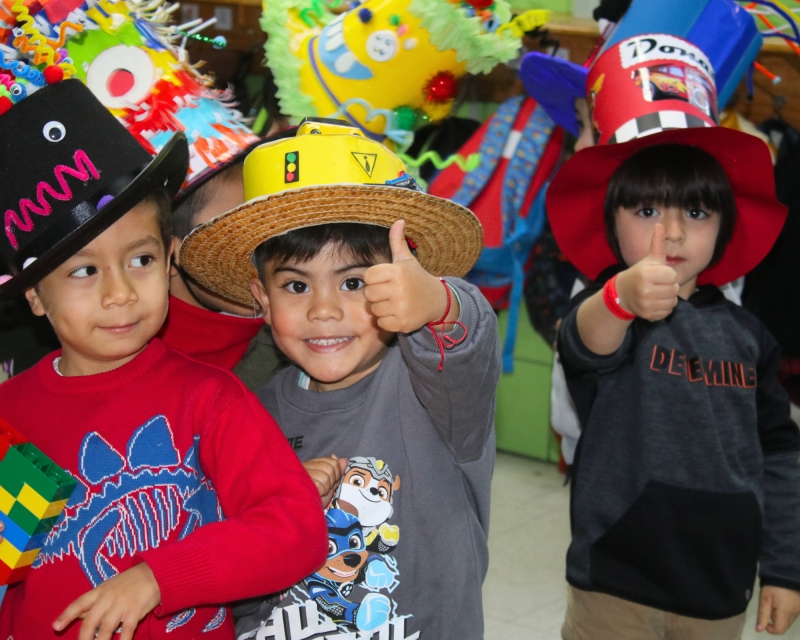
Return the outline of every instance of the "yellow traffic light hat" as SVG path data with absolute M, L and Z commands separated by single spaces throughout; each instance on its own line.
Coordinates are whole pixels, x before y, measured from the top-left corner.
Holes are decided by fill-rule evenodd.
M 380 143 L 367 139 L 360 130 L 342 121 L 306 118 L 297 130 L 296 137 L 282 139 L 259 146 L 246 159 L 244 165 L 245 204 L 194 229 L 182 243 L 180 263 L 200 284 L 221 295 L 246 305 L 253 303 L 248 281 L 257 274 L 251 259 L 254 250 L 266 240 L 299 228 L 332 223 L 361 223 L 389 227 L 399 219 L 405 219 L 407 239 L 416 247 L 418 259 L 424 268 L 434 275 L 464 276 L 474 264 L 482 250 L 483 232 L 480 223 L 471 211 L 450 201 L 421 192 L 400 159 Z

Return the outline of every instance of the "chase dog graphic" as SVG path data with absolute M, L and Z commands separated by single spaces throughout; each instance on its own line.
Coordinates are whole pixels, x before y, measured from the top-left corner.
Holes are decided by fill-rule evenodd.
M 385 461 L 370 457 L 354 457 L 349 460 L 342 482 L 326 515 L 328 530 L 328 557 L 323 567 L 287 592 L 268 620 L 263 621 L 259 629 L 241 636 L 238 640 L 282 640 L 350 638 L 417 640 L 420 632 L 405 636 L 405 621 L 412 615 L 398 612 L 398 604 L 390 596 L 401 582 L 397 559 L 390 554 L 399 546 L 400 528 L 388 522 L 394 513 L 394 496 L 400 488 L 400 476 L 394 476 Z
M 118 452 L 97 432 L 85 435 L 79 453 L 77 485 L 64 511 L 64 517 L 50 534 L 33 566 L 57 562 L 70 555 L 77 557 L 86 576 L 94 587 L 117 574 L 130 564 L 121 560 L 158 546 L 167 539 L 175 539 L 172 534 L 184 523 L 177 537 L 182 539 L 202 525 L 223 520 L 223 516 L 216 493 L 199 466 L 198 435 L 182 460 L 175 446 L 171 429 L 165 417 L 158 415 L 136 429 L 127 444 L 125 454 Z M 194 616 L 194 609 L 177 615 L 167 623 L 168 628 L 178 628 Z M 226 610 L 222 608 L 207 625 L 208 630 L 221 626 Z

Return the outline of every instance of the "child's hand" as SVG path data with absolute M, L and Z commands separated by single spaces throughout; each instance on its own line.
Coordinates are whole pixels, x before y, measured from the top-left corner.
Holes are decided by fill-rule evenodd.
M 679 286 L 675 270 L 667 264 L 665 249 L 665 230 L 661 224 L 656 224 L 652 238 L 649 255 L 617 276 L 616 287 L 620 302 L 623 308 L 646 320 L 656 321 L 667 318 L 678 303 Z
M 121 625 L 119 640 L 132 640 L 136 628 L 139 622 L 161 602 L 160 588 L 150 568 L 145 563 L 141 563 L 109 579 L 72 602 L 60 615 L 53 624 L 55 631 L 63 631 L 74 619 L 83 618 L 78 640 L 110 640 Z
M 321 497 L 323 509 L 328 507 L 347 467 L 347 459 L 339 459 L 334 455 L 328 458 L 317 458 L 309 460 L 303 463 L 303 466 L 317 487 Z
M 440 320 L 446 308 L 447 302 L 447 294 L 441 282 L 424 269 L 410 251 L 404 235 L 404 220 L 399 220 L 392 225 L 389 236 L 392 253 L 392 263 L 372 266 L 366 272 L 364 277 L 366 298 L 371 304 L 371 311 L 376 316 L 378 325 L 386 331 L 408 333 L 415 331 L 429 323 Z M 452 296 L 451 309 L 446 320 L 453 323 L 458 317 L 460 311 L 456 297 Z
M 800 613 L 800 592 L 775 586 L 765 586 L 761 589 L 759 610 L 756 628 L 757 632 L 767 631 L 771 634 L 782 635 L 789 629 Z

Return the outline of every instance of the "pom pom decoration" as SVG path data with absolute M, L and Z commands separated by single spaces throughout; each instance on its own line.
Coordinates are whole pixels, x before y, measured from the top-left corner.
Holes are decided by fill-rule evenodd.
M 456 97 L 458 81 L 453 73 L 449 71 L 443 71 L 437 73 L 428 81 L 423 89 L 423 93 L 427 102 L 439 104 L 451 101 Z
M 62 68 L 58 66 L 54 65 L 49 65 L 44 69 L 43 73 L 45 80 L 48 84 L 53 84 L 61 81 L 64 77 L 64 72 Z
M 472 7 L 477 10 L 481 10 L 486 9 L 490 7 L 494 4 L 494 0 L 464 0 L 464 2 Z
M 358 12 L 358 17 L 362 23 L 367 24 L 372 20 L 373 16 L 372 12 L 367 8 L 361 8 Z
M 0 97 L 0 115 L 6 113 L 13 105 L 12 101 L 8 96 L 4 95 Z
M 409 106 L 403 105 L 394 110 L 394 124 L 396 128 L 403 130 L 409 131 L 413 130 L 417 119 L 417 114 L 415 110 Z

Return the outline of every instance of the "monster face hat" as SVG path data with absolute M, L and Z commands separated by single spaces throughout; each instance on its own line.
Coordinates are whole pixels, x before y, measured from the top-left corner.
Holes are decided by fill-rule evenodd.
M 420 192 L 412 177 L 407 175 L 402 161 L 384 146 L 365 137 L 360 130 L 345 122 L 307 119 L 299 126 L 296 136 L 261 145 L 247 157 L 244 164 L 245 204 L 193 230 L 184 240 L 181 248 L 180 263 L 193 278 L 210 290 L 245 305 L 254 304 L 248 283 L 257 273 L 251 259 L 254 250 L 266 240 L 299 228 L 332 223 L 361 223 L 389 227 L 398 219 L 405 219 L 407 237 L 423 267 L 434 275 L 464 276 L 474 264 L 482 248 L 483 233 L 477 218 L 467 209 L 450 201 Z
M 211 89 L 211 79 L 196 72 L 197 65 L 189 65 L 183 45 L 187 36 L 207 40 L 217 48 L 225 42 L 190 33 L 203 26 L 190 23 L 180 28 L 169 24 L 176 7 L 162 0 L 55 0 L 35 2 L 3 0 L 0 5 L 0 111 L 56 79 L 74 77 L 84 82 L 99 100 L 152 156 L 157 156 L 177 131 L 184 132 L 189 145 L 190 167 L 179 198 L 183 198 L 259 143 L 259 139 L 245 124 L 242 114 L 235 110 L 231 92 Z
M 521 32 L 543 25 L 548 15 L 546 11 L 530 11 L 512 20 L 510 7 L 504 0 L 367 0 L 363 3 L 353 2 L 351 10 L 335 15 L 319 0 L 263 0 L 262 28 L 267 32 L 266 62 L 273 71 L 282 113 L 299 118 L 310 115 L 345 119 L 362 130 L 367 137 L 380 142 L 393 141 L 402 145 L 410 143 L 413 129 L 427 119 L 438 120 L 447 116 L 458 93 L 457 80 L 466 73 L 487 73 L 498 64 L 515 58 L 521 44 Z
M 153 159 L 82 83 L 74 79 L 62 81 L 40 89 L 14 106 L 0 117 L 0 173 L 3 185 L 0 195 L 0 211 L 4 211 L 4 232 L 0 238 L 0 254 L 10 275 L 0 279 L 0 295 L 17 294 L 34 285 L 106 229 L 147 196 L 162 188 L 173 197 L 184 180 L 188 163 L 187 144 L 182 133 L 176 133 Z

